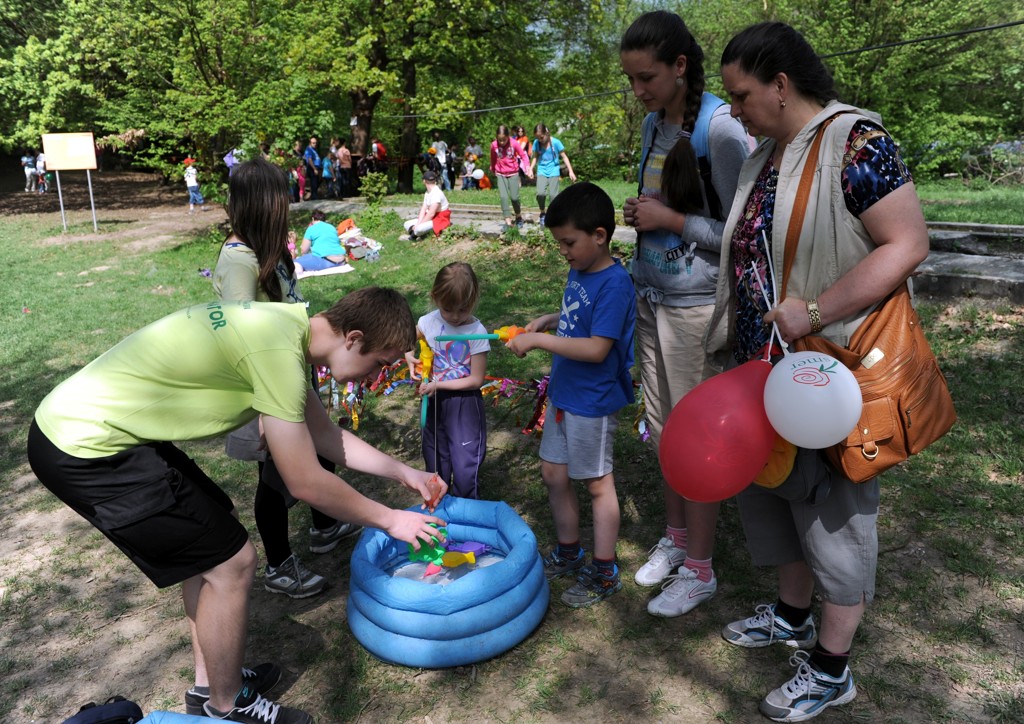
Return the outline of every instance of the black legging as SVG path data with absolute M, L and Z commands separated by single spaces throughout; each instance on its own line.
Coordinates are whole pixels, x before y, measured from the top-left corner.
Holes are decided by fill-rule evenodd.
M 268 564 L 273 567 L 279 566 L 292 555 L 288 531 L 288 503 L 280 489 L 284 488 L 284 483 L 273 461 L 268 457 L 267 461 L 259 463 L 259 481 L 254 502 L 254 514 L 257 526 L 264 548 Z M 323 530 L 332 526 L 338 521 L 310 506 L 313 527 Z M 333 473 L 335 469 L 334 463 L 318 455 L 318 460 L 323 468 Z

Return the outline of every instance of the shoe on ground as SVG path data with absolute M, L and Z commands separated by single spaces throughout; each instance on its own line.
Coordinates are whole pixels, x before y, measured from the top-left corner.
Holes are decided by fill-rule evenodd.
M 575 584 L 561 595 L 561 599 L 564 604 L 572 608 L 579 608 L 586 607 L 596 604 L 621 590 L 622 586 L 617 566 L 612 577 L 601 575 L 595 565 L 587 565 L 581 569 Z
M 355 524 L 338 521 L 327 529 L 320 529 L 313 527 L 309 528 L 310 544 L 309 548 L 312 553 L 323 554 L 332 551 L 345 538 L 353 535 L 362 530 L 362 526 Z
M 268 565 L 265 572 L 264 588 L 268 591 L 274 593 L 282 593 L 296 599 L 308 597 L 318 594 L 324 589 L 326 581 L 323 577 L 307 569 L 297 557 L 293 554 L 280 565 L 275 568 Z
M 575 559 L 564 558 L 557 555 L 557 548 L 551 550 L 543 559 L 545 576 L 549 581 L 567 574 L 574 574 L 584 567 L 585 563 L 585 553 L 581 550 L 579 557 Z
M 542 212 L 539 216 L 539 222 L 538 220 L 539 225 L 543 227 L 545 224 L 546 214 Z
M 761 604 L 756 607 L 755 616 L 728 624 L 722 631 L 722 635 L 725 640 L 736 645 L 748 648 L 766 647 L 774 643 L 779 643 L 801 649 L 813 648 L 817 640 L 815 625 L 811 615 L 798 627 L 793 626 L 783 618 L 775 614 L 775 604 Z
M 272 690 L 280 680 L 282 673 L 280 668 L 275 663 L 264 663 L 251 668 L 243 668 L 242 672 L 243 684 L 248 683 L 260 694 L 265 694 Z M 190 689 L 185 694 L 185 704 L 186 714 L 193 716 L 205 716 L 203 705 L 209 700 L 209 696 L 196 693 Z
M 812 719 L 829 707 L 841 705 L 852 701 L 858 693 L 849 667 L 844 670 L 843 676 L 837 679 L 819 670 L 808 661 L 809 654 L 804 651 L 798 651 L 790 658 L 790 663 L 797 668 L 797 673 L 787 682 L 767 695 L 761 702 L 759 708 L 762 714 L 777 722 L 798 722 Z
M 286 707 L 263 697 L 251 689 L 243 685 L 239 698 L 245 697 L 240 703 L 236 698 L 236 705 L 230 712 L 220 715 L 207 704 L 204 704 L 204 716 L 222 720 L 247 724 L 313 724 L 313 718 L 308 714 L 298 709 Z
M 647 610 L 652 615 L 662 617 L 677 617 L 690 611 L 698 605 L 712 597 L 717 589 L 717 579 L 713 576 L 709 582 L 705 582 L 699 579 L 697 571 L 681 566 L 676 574 L 672 574 L 665 579 L 660 593 L 648 603 Z
M 675 545 L 671 539 L 664 537 L 649 551 L 649 559 L 636 573 L 634 577 L 635 582 L 641 586 L 654 586 L 660 584 L 676 569 L 683 564 L 686 557 L 686 550 Z
M 413 240 L 413 237 L 409 234 L 403 234 L 398 237 L 399 242 L 400 241 L 409 241 Z

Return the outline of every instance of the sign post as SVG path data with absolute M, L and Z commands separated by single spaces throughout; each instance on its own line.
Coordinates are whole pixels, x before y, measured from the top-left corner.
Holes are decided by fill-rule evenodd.
M 59 174 L 60 170 L 86 170 L 94 232 L 98 231 L 91 180 L 91 170 L 97 168 L 94 139 L 91 132 L 83 133 L 59 133 L 42 135 L 42 145 L 46 160 L 46 171 L 55 170 L 58 193 L 64 231 L 67 231 L 67 226 Z

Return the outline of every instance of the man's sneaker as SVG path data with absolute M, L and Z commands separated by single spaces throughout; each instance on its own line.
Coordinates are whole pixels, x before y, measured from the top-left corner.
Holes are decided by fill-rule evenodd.
M 204 704 L 204 716 L 227 721 L 240 722 L 247 724 L 313 724 L 313 719 L 309 714 L 297 709 L 286 707 L 263 697 L 245 685 L 239 695 L 242 701 L 236 698 L 236 705 L 231 711 L 221 715 L 208 704 Z
M 814 619 L 810 614 L 800 627 L 794 627 L 782 617 L 775 614 L 775 604 L 761 604 L 756 607 L 755 616 L 728 624 L 722 631 L 722 635 L 725 640 L 736 645 L 751 648 L 766 647 L 776 642 L 800 649 L 812 649 L 817 641 Z
M 617 565 L 611 577 L 600 574 L 595 565 L 587 565 L 581 569 L 575 584 L 561 595 L 561 599 L 564 604 L 573 608 L 579 608 L 594 605 L 622 589 Z
M 545 225 L 546 215 L 545 213 L 541 213 L 539 216 L 539 222 L 538 220 L 539 225 L 543 227 Z
M 819 670 L 808 661 L 809 653 L 799 650 L 790 658 L 790 664 L 797 667 L 797 673 L 787 682 L 767 695 L 760 704 L 759 709 L 766 716 L 775 721 L 784 722 L 796 722 L 805 721 L 815 717 L 829 707 L 841 705 L 852 701 L 856 696 L 857 692 L 852 675 L 848 667 L 843 671 L 843 676 L 837 679 Z
M 294 598 L 304 598 L 318 594 L 323 590 L 326 582 L 323 577 L 307 569 L 294 554 L 276 567 L 266 566 L 264 586 L 266 590 L 273 593 L 282 593 Z
M 574 559 L 564 558 L 557 555 L 557 548 L 551 550 L 543 559 L 545 576 L 549 581 L 561 576 L 577 572 L 585 566 L 585 553 L 581 550 L 578 558 Z
M 327 529 L 309 528 L 310 544 L 309 548 L 312 553 L 321 554 L 332 551 L 345 538 L 355 534 L 362 530 L 362 526 L 355 524 L 338 521 Z
M 251 668 L 242 668 L 243 684 L 248 683 L 260 694 L 265 694 L 274 688 L 279 681 L 282 673 L 279 667 L 273 663 L 264 663 Z M 209 699 L 208 695 L 198 694 L 190 689 L 185 694 L 185 707 L 187 715 L 198 716 L 205 716 L 203 706 Z
M 637 584 L 643 586 L 654 586 L 661 583 L 677 568 L 682 565 L 686 557 L 686 550 L 675 545 L 671 539 L 664 537 L 649 552 L 649 559 L 635 574 L 634 579 Z
M 685 614 L 707 599 L 713 596 L 717 588 L 717 579 L 713 576 L 709 582 L 700 581 L 697 571 L 681 565 L 678 573 L 668 576 L 663 584 L 661 592 L 648 603 L 647 611 L 652 615 L 663 617 L 675 617 Z

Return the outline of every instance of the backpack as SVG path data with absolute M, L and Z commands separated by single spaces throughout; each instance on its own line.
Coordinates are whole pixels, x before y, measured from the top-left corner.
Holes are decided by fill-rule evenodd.
M 722 219 L 722 204 L 712 182 L 709 140 L 709 129 L 712 116 L 721 106 L 725 105 L 725 101 L 706 91 L 702 96 L 700 108 L 690 140 L 697 159 L 698 167 L 708 204 L 710 216 L 716 219 Z M 644 165 L 653 142 L 653 128 L 658 116 L 658 112 L 652 112 L 645 117 L 642 126 L 642 137 L 651 138 L 651 145 L 643 149 L 638 182 L 639 194 L 642 190 Z
M 64 724 L 135 724 L 143 719 L 143 714 L 140 707 L 136 703 L 119 696 L 113 696 L 101 705 L 91 702 L 82 706 L 78 713 L 65 720 Z

